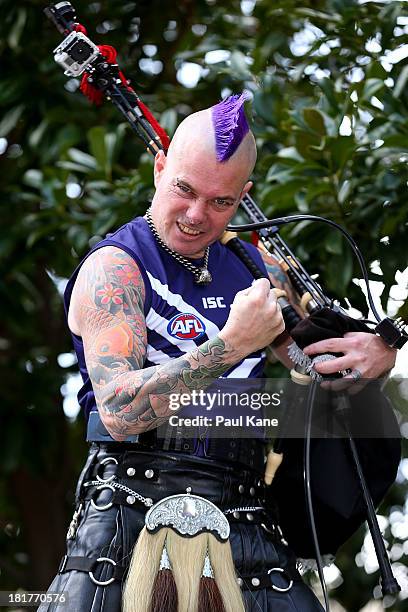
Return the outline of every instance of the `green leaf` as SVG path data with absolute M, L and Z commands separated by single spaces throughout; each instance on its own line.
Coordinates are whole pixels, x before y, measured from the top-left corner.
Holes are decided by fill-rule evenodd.
M 340 109 L 339 104 L 337 97 L 338 95 L 335 89 L 334 83 L 331 79 L 327 78 L 323 78 L 317 82 L 318 87 L 322 90 L 324 94 L 329 106 L 333 112 L 338 113 Z
M 343 296 L 347 295 L 347 288 L 352 278 L 353 270 L 353 261 L 351 252 L 348 248 L 343 251 L 341 255 L 332 255 L 326 263 L 326 272 L 325 277 L 329 287 L 333 293 Z
M 331 13 L 331 14 L 304 7 L 300 7 L 295 9 L 295 14 L 301 16 L 308 17 L 312 18 L 312 20 L 328 22 L 337 23 L 341 22 L 341 16 L 335 13 Z
M 8 36 L 7 41 L 11 49 L 16 50 L 19 46 L 20 39 L 25 25 L 27 16 L 27 12 L 25 8 L 19 8 L 17 19 L 15 19 L 12 28 L 11 28 Z
M 343 169 L 343 168 L 347 163 L 351 163 L 354 158 L 354 155 L 357 148 L 357 145 L 354 140 L 353 136 L 339 136 L 336 138 L 331 138 L 327 139 L 327 149 L 330 153 L 332 162 L 333 170 L 336 172 Z
M 303 114 L 306 124 L 312 128 L 312 130 L 323 136 L 326 134 L 326 130 L 323 116 L 319 111 L 313 108 L 306 108 L 303 110 Z
M 269 33 L 262 44 L 260 48 L 260 52 L 263 57 L 267 59 L 281 46 L 286 43 L 286 37 L 284 33 L 276 30 Z
M 75 148 L 71 148 L 68 150 L 68 154 L 71 159 L 82 166 L 85 166 L 92 170 L 96 170 L 98 166 L 97 160 L 92 156 L 82 151 Z
M 308 132 L 304 132 L 299 130 L 300 131 L 296 131 L 295 138 L 297 148 L 305 160 L 318 160 L 322 158 L 322 152 L 325 145 L 324 139 L 320 138 L 320 137 L 313 133 Z
M 269 170 L 266 177 L 266 182 L 272 182 L 285 183 L 291 181 L 293 178 L 293 168 L 284 168 L 279 164 L 274 164 Z
M 306 198 L 310 204 L 317 196 L 324 194 L 330 194 L 331 198 L 333 195 L 333 188 L 329 181 L 322 180 L 314 182 L 315 183 L 310 182 L 307 187 Z
M 86 230 L 80 226 L 74 225 L 69 228 L 67 234 L 67 238 L 73 245 L 75 249 L 78 253 L 82 252 L 88 244 L 88 234 Z
M 351 180 L 346 179 L 342 183 L 338 192 L 338 200 L 340 204 L 344 204 L 347 199 L 349 196 L 352 190 L 353 185 Z
M 242 52 L 234 50 L 231 54 L 230 60 L 230 64 L 231 70 L 235 78 L 240 79 L 244 79 L 250 77 L 251 75 L 245 56 Z
M 388 78 L 388 73 L 383 66 L 380 61 L 372 61 L 368 68 L 366 72 L 366 79 L 379 79 L 384 80 Z
M 405 152 L 408 150 L 408 135 L 403 134 L 399 133 L 388 136 L 385 136 L 384 139 L 383 147 L 395 148 L 400 149 Z
M 35 149 L 37 147 L 38 147 L 43 137 L 45 132 L 49 125 L 48 119 L 44 119 L 31 133 L 29 137 L 29 143 L 31 147 Z
M 94 220 L 93 226 L 93 230 L 94 234 L 98 235 L 103 236 L 110 230 L 114 227 L 117 221 L 117 215 L 114 213 L 109 213 L 108 217 L 102 217 L 98 219 Z
M 383 79 L 372 78 L 365 81 L 362 95 L 361 99 L 366 101 L 370 101 L 372 97 L 376 95 L 379 91 L 385 87 Z
M 408 78 L 408 65 L 407 65 L 402 68 L 402 69 L 395 84 L 393 91 L 393 95 L 395 98 L 399 98 L 403 90 L 405 90 L 406 85 Z
M 255 93 L 254 100 L 254 109 L 257 115 L 258 115 L 268 124 L 273 126 L 277 126 L 278 122 L 279 112 L 279 100 L 272 93 L 268 93 L 260 91 Z
M 29 186 L 38 189 L 40 189 L 43 181 L 43 173 L 39 170 L 34 169 L 30 169 L 24 174 L 23 179 L 24 183 Z
M 277 154 L 277 156 L 281 158 L 285 158 L 296 161 L 301 162 L 305 161 L 304 160 L 304 159 L 300 154 L 298 150 L 294 147 L 293 146 L 289 147 L 284 147 L 279 150 Z
M 73 162 L 65 161 L 58 161 L 56 164 L 57 167 L 75 172 L 83 173 L 87 174 L 92 172 L 92 169 L 88 166 L 81 165 Z
M 106 144 L 106 138 L 107 136 L 105 128 L 101 126 L 96 126 L 88 130 L 88 138 L 91 152 L 96 161 L 99 168 L 103 170 L 108 179 L 111 175 L 111 167 L 108 160 L 108 154 Z M 90 165 L 89 163 L 84 165 Z
M 288 209 L 297 209 L 293 202 L 294 195 L 303 187 L 305 182 L 299 179 L 297 179 L 290 182 L 265 188 L 261 195 L 261 199 L 266 206 L 273 206 L 273 208 L 277 210 Z
M 324 243 L 326 251 L 330 254 L 335 255 L 341 255 L 343 251 L 343 240 L 342 236 L 340 232 L 330 231 L 326 236 Z
M 21 104 L 8 111 L 0 122 L 0 137 L 4 137 L 8 135 L 10 131 L 14 129 L 22 114 L 25 108 L 25 105 Z

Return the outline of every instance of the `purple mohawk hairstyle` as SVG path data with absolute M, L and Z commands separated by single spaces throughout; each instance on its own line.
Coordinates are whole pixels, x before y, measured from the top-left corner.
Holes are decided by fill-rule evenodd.
M 250 98 L 250 94 L 244 91 L 241 95 L 233 95 L 220 102 L 212 107 L 212 120 L 215 134 L 216 154 L 217 161 L 222 162 L 227 161 L 236 151 L 249 130 L 249 126 L 244 111 L 244 102 Z

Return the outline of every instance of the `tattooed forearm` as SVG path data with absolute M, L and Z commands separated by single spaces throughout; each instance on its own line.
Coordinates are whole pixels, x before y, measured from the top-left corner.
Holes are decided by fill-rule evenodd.
M 276 260 L 270 255 L 261 250 L 262 258 L 272 283 L 275 287 L 285 290 L 288 299 L 302 317 L 304 316 L 299 306 L 300 302 L 299 297 L 293 288 L 287 275 Z
M 201 389 L 207 387 L 216 378 L 226 371 L 232 365 L 231 352 L 221 339 L 216 338 L 209 341 L 190 353 L 162 365 L 120 375 L 111 383 L 100 389 L 99 396 L 99 404 L 106 415 L 105 424 L 109 423 L 110 433 L 123 434 L 138 433 L 147 429 L 158 426 L 175 412 L 169 409 L 170 395 L 176 393 L 185 394 L 195 389 Z M 126 404 L 123 403 L 123 395 L 117 394 L 118 384 L 121 389 L 126 385 Z
M 190 353 L 161 365 L 143 369 L 147 347 L 147 335 L 144 317 L 144 284 L 139 270 L 134 261 L 124 252 L 114 247 L 106 247 L 90 256 L 83 265 L 77 280 L 72 298 L 71 305 L 84 345 L 86 362 L 101 417 L 110 434 L 118 440 L 160 425 L 175 411 L 169 409 L 170 394 L 175 393 L 187 393 L 195 389 L 204 388 L 240 359 L 236 352 L 218 337 L 205 343 Z

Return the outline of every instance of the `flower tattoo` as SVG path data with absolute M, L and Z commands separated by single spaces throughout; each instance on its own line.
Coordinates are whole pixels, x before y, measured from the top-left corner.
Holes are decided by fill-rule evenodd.
M 103 289 L 98 290 L 96 293 L 97 296 L 102 298 L 101 300 L 101 304 L 108 304 L 111 302 L 118 305 L 123 303 L 122 297 L 124 290 L 120 288 L 115 288 L 111 283 L 107 283 L 103 285 Z
M 119 278 L 123 285 L 133 284 L 139 282 L 139 272 L 130 266 L 125 264 L 121 269 L 115 271 L 115 275 Z

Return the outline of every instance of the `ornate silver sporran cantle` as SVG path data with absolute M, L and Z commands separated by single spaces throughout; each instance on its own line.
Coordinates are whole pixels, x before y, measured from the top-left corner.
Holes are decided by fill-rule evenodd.
M 182 536 L 191 537 L 203 532 L 210 532 L 222 542 L 228 539 L 230 532 L 229 522 L 221 510 L 211 502 L 199 496 L 188 493 L 184 493 L 166 497 L 159 501 L 150 508 L 146 514 L 145 519 L 145 524 L 148 531 L 154 532 L 163 527 L 170 527 Z

